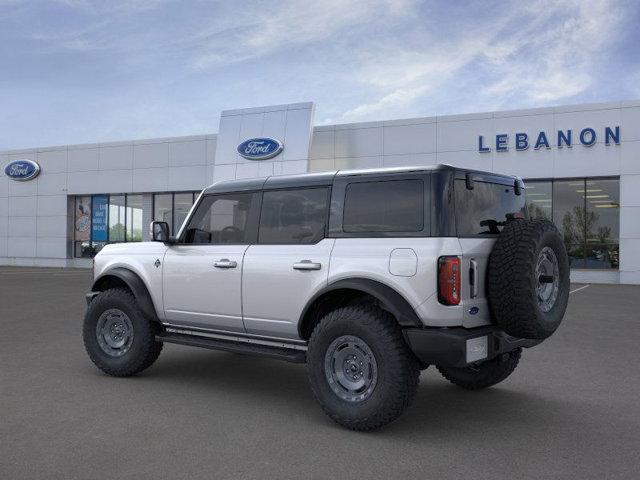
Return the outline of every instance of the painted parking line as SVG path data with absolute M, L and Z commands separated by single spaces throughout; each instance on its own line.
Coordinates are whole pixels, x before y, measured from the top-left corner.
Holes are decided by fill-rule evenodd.
M 589 284 L 575 289 L 569 292 L 571 294 L 579 291 L 585 289 L 590 286 Z

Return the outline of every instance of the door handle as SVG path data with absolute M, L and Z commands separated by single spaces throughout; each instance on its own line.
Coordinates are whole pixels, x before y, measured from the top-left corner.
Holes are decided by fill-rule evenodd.
M 231 260 L 224 258 L 226 259 L 221 259 L 218 261 L 214 262 L 214 266 L 217 268 L 228 269 L 237 267 L 237 262 L 235 261 L 229 261 Z
M 477 280 L 478 282 L 477 273 L 477 263 L 475 259 L 471 259 L 469 263 L 469 271 L 470 293 L 470 298 L 475 298 L 477 295 Z
M 300 270 L 320 270 L 321 268 L 321 263 L 311 262 L 313 261 L 307 260 L 303 260 L 301 261 L 293 264 L 293 269 Z

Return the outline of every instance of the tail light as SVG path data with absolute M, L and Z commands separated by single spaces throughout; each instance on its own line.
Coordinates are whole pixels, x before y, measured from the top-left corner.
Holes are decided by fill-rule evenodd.
M 439 302 L 445 305 L 458 305 L 460 302 L 461 278 L 460 269 L 460 258 L 456 256 L 444 256 L 439 258 L 438 263 L 438 296 Z

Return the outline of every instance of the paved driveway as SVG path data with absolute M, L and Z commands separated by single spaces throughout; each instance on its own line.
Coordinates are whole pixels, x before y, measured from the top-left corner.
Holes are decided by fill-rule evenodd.
M 466 392 L 446 383 L 432 367 L 423 373 L 416 401 L 401 419 L 381 431 L 367 434 L 347 431 L 330 422 L 312 398 L 303 366 L 168 344 L 154 366 L 136 378 L 116 379 L 101 374 L 85 356 L 81 338 L 81 321 L 84 310 L 83 294 L 91 282 L 87 271 L 0 267 L 0 479 L 99 479 L 224 478 L 330 479 L 413 478 L 462 479 L 507 478 L 558 479 L 640 479 L 640 286 L 590 286 L 572 294 L 568 315 L 556 335 L 536 349 L 525 351 L 521 364 L 511 378 L 494 388 L 479 392 Z

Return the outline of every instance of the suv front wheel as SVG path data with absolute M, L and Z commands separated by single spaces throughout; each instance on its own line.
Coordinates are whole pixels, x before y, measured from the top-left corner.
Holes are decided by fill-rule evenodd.
M 376 429 L 396 419 L 409 405 L 415 395 L 419 381 L 420 365 L 403 340 L 400 328 L 390 314 L 372 305 L 360 304 L 336 309 L 322 318 L 311 335 L 307 354 L 308 372 L 313 393 L 326 413 L 336 422 L 350 429 L 363 431 Z
M 158 357 L 162 349 L 162 343 L 155 340 L 155 336 L 158 330 L 157 324 L 147 319 L 138 306 L 134 296 L 129 290 L 122 288 L 113 288 L 100 293 L 93 299 L 88 307 L 84 320 L 83 331 L 84 345 L 89 356 L 95 365 L 106 374 L 113 376 L 129 376 L 140 372 L 152 365 Z

